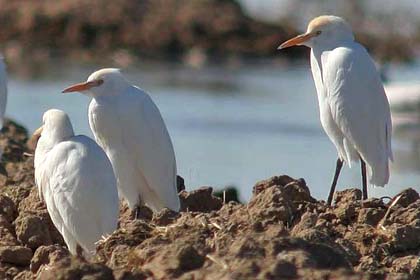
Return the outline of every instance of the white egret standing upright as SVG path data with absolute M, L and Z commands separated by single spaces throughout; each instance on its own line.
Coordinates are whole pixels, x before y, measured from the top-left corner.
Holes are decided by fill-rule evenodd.
M 371 58 L 365 48 L 354 40 L 354 36 L 350 26 L 341 17 L 331 16 L 321 16 L 314 19 L 309 23 L 306 33 L 293 38 L 280 45 L 279 50 L 296 45 L 303 45 L 311 48 L 311 68 L 318 96 L 321 124 L 329 137 L 336 147 L 338 154 L 335 173 L 328 198 L 327 203 L 331 204 L 337 182 L 344 161 L 351 167 L 351 163 L 360 159 L 361 165 L 363 192 L 363 199 L 367 199 L 366 163 L 369 168 L 370 184 L 377 186 L 383 186 L 389 182 L 389 160 L 393 159 L 391 144 L 391 132 L 392 128 L 389 104 L 378 72 Z
M 5 111 L 6 110 L 7 98 L 7 77 L 6 66 L 4 62 L 4 58 L 0 55 L 0 129 L 3 127 Z
M 165 207 L 178 211 L 180 207 L 180 202 L 177 194 L 176 177 L 176 164 L 174 151 L 170 137 L 164 122 L 158 109 L 148 94 L 139 88 L 130 84 L 117 69 L 108 68 L 97 71 L 90 75 L 86 82 L 74 85 L 64 90 L 64 93 L 78 91 L 92 98 L 89 108 L 89 123 L 97 141 L 107 154 L 111 161 L 117 178 L 119 192 L 121 196 L 127 200 L 130 209 L 134 209 L 144 203 L 153 210 L 158 211 Z
M 62 235 L 71 253 L 80 255 L 84 252 L 89 257 L 94 251 L 96 242 L 104 236 L 113 232 L 117 227 L 119 208 L 119 202 L 115 176 L 110 162 L 104 151 L 91 138 L 81 135 L 75 137 L 69 117 L 63 111 L 52 109 L 44 113 L 42 126 L 35 132 L 33 138 L 40 135 L 35 152 L 35 179 L 41 200 L 45 201 L 50 216 L 55 226 Z

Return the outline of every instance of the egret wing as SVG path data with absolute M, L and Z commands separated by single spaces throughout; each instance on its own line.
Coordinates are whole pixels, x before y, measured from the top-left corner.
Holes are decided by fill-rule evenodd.
M 349 47 L 340 47 L 335 49 L 327 54 L 326 59 L 323 56 L 323 82 L 331 112 L 332 117 L 349 143 L 355 148 L 366 162 L 372 167 L 379 165 L 384 165 L 388 166 L 388 158 L 392 159 L 391 142 L 391 121 L 389 105 L 378 73 L 373 62 L 367 52 L 361 45 L 355 43 Z M 384 177 L 383 182 L 375 182 L 380 185 L 385 184 L 388 180 L 388 176 Z
M 136 87 L 130 87 L 129 91 L 125 93 L 126 98 L 121 99 L 119 110 L 122 123 L 122 129 L 124 141 L 130 150 L 128 152 L 136 155 L 135 160 L 139 171 L 147 183 L 152 192 L 148 200 L 149 205 L 157 211 L 164 207 L 168 207 L 174 210 L 179 210 L 179 199 L 177 195 L 176 182 L 176 163 L 174 149 L 168 132 L 159 110 L 148 94 Z
M 50 152 L 48 159 L 45 164 L 48 165 L 48 174 L 44 174 L 49 177 L 47 192 L 43 193 L 48 203 L 52 203 L 58 212 L 51 215 L 56 228 L 65 227 L 69 232 L 85 250 L 90 251 L 95 249 L 94 243 L 100 239 L 102 235 L 111 233 L 116 229 L 118 214 L 118 198 L 115 179 L 110 162 L 103 151 L 89 138 L 82 136 L 76 136 L 73 141 L 64 142 L 57 145 Z

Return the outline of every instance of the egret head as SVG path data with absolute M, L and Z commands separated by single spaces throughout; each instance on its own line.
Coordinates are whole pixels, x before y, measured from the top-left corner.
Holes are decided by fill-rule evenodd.
M 104 68 L 93 73 L 89 76 L 86 82 L 79 83 L 71 86 L 67 88 L 62 91 L 64 93 L 74 92 L 78 92 L 95 97 L 98 96 L 111 95 L 118 94 L 123 89 L 129 85 L 126 79 L 124 78 L 119 69 L 113 68 Z
M 67 139 L 75 135 L 69 118 L 67 114 L 60 110 L 54 109 L 50 109 L 44 113 L 43 118 L 43 125 L 34 132 L 31 139 L 35 139 L 35 143 L 41 137 L 45 135 L 46 140 L 50 142 L 59 142 Z
M 354 41 L 354 36 L 352 30 L 349 24 L 343 19 L 339 17 L 330 15 L 324 15 L 314 18 L 309 24 L 306 33 L 297 36 L 287 41 L 280 45 L 278 49 L 282 49 L 297 45 L 303 45 L 312 48 L 318 46 L 331 46 L 335 45 L 340 42 L 345 41 Z

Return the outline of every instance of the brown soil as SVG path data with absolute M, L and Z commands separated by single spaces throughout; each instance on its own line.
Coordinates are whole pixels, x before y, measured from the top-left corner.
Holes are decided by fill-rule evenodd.
M 27 137 L 24 129 L 11 122 L 7 122 L 4 133 L 0 134 L 0 144 L 4 151 L 4 164 L 9 176 L 1 182 L 0 197 L 0 279 L 216 279 L 420 279 L 420 195 L 412 189 L 405 190 L 391 208 L 381 200 L 372 198 L 362 202 L 360 190 L 350 189 L 337 193 L 334 207 L 327 207 L 324 202 L 312 198 L 304 179 L 295 180 L 287 176 L 277 176 L 257 183 L 254 187 L 254 193 L 248 204 L 240 204 L 233 201 L 226 203 L 212 195 L 212 189 L 204 187 L 191 192 L 181 191 L 182 213 L 177 213 L 167 210 L 154 214 L 144 209 L 142 219 L 134 221 L 126 205 L 121 206 L 120 228 L 98 244 L 97 253 L 93 260 L 87 261 L 70 256 L 59 234 L 52 225 L 44 205 L 39 201 L 33 179 L 32 159 L 21 155 L 27 149 L 25 143 Z

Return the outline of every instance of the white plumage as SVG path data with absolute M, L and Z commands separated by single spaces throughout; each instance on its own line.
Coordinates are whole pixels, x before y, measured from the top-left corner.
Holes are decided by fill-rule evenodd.
M 95 243 L 103 237 L 112 233 L 117 227 L 119 209 L 118 205 L 119 201 L 115 178 L 111 164 L 104 151 L 91 138 L 81 135 L 75 137 L 69 117 L 60 110 L 51 109 L 43 114 L 43 125 L 35 134 L 41 134 L 35 152 L 35 179 L 41 200 L 45 201 L 50 216 L 55 226 L 62 235 L 71 253 L 75 255 L 79 244 L 87 256 L 91 255 L 95 250 Z
M 304 45 L 311 48 L 311 68 L 317 91 L 320 110 L 320 117 L 323 128 L 337 149 L 339 159 L 336 173 L 337 179 L 341 169 L 340 160 L 346 162 L 350 167 L 352 162 L 362 160 L 362 175 L 364 162 L 368 165 L 369 181 L 374 186 L 383 186 L 389 182 L 389 160 L 393 158 L 391 146 L 391 138 L 392 128 L 389 104 L 378 72 L 372 60 L 364 47 L 355 41 L 350 27 L 343 19 L 333 16 L 321 16 L 311 21 L 305 34 L 296 37 L 282 44 L 279 48 L 284 48 L 296 45 Z M 332 192 L 335 187 L 336 177 L 333 183 Z M 367 194 L 364 189 L 364 199 Z
M 157 212 L 165 207 L 178 211 L 180 207 L 176 184 L 176 162 L 173 146 L 165 124 L 158 109 L 148 94 L 139 88 L 128 83 L 118 69 L 102 69 L 90 75 L 87 82 L 72 86 L 62 92 L 68 92 L 79 91 L 93 98 L 89 107 L 89 122 L 97 142 L 105 150 L 113 165 L 117 180 L 120 195 L 127 200 L 129 206 L 132 210 L 137 206 L 145 204 Z
M 7 103 L 7 77 L 6 66 L 4 60 L 4 59 L 0 54 L 0 129 L 3 127 L 4 119 L 5 112 Z

